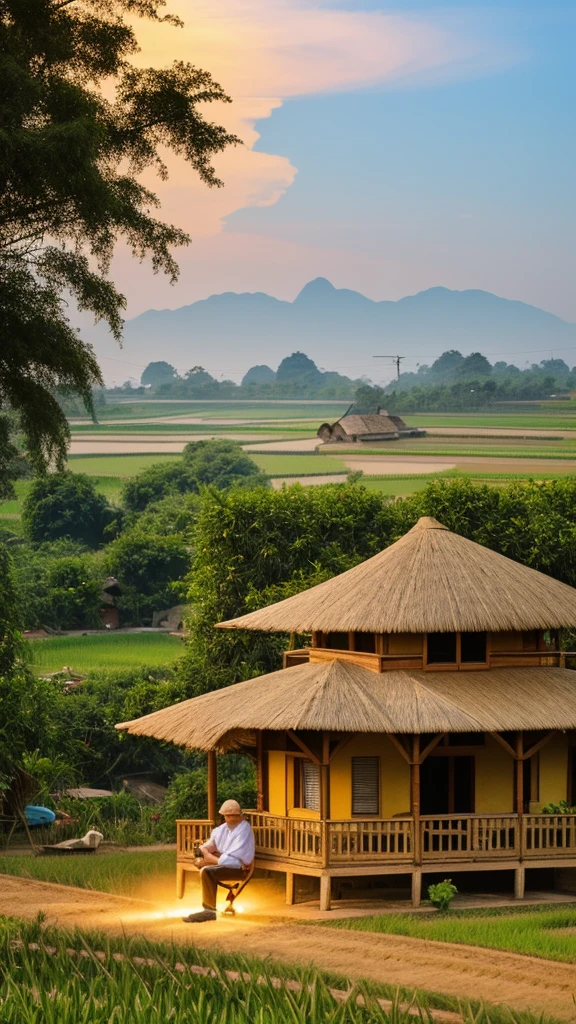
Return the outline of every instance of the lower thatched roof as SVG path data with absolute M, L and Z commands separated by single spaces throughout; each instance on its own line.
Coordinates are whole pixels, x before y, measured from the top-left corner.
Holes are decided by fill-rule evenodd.
M 196 749 L 227 749 L 252 741 L 254 730 L 324 730 L 332 732 L 393 733 L 480 732 L 576 728 L 576 673 L 560 668 L 505 668 L 486 671 L 454 672 L 390 671 L 381 674 L 337 659 L 327 663 L 305 663 L 224 688 L 116 726 L 132 734 L 152 737 Z

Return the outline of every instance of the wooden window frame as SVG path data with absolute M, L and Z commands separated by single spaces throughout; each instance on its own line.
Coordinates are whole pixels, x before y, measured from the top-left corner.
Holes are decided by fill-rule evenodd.
M 317 808 L 306 808 L 304 801 L 304 775 L 302 766 L 302 762 L 306 760 L 320 771 L 318 765 L 303 755 L 293 757 L 293 810 L 304 810 L 313 813 L 320 813 L 320 806 Z M 319 776 L 319 794 L 320 792 L 321 781 Z M 319 803 L 321 801 L 319 796 Z
M 359 818 L 359 819 L 366 818 L 377 820 L 382 817 L 382 795 L 381 772 L 381 759 L 379 755 L 359 755 L 350 759 L 350 786 L 351 804 L 350 806 L 352 819 Z M 353 773 L 353 760 L 362 758 L 364 756 L 368 756 L 376 759 L 377 764 L 378 807 L 376 812 L 370 813 L 362 812 L 364 813 L 354 812 Z
M 490 666 L 490 654 L 488 646 L 488 634 L 486 631 L 486 658 L 484 662 L 462 662 L 461 657 L 461 631 L 455 631 L 456 639 L 456 658 L 455 662 L 428 662 L 428 633 L 423 633 L 423 649 L 422 653 L 423 665 L 424 670 L 429 671 L 456 671 L 479 670 L 488 669 Z

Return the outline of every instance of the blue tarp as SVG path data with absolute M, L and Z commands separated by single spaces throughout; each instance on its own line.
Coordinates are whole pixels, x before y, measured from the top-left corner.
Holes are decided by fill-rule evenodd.
M 37 826 L 51 824 L 55 821 L 56 817 L 55 813 L 51 809 L 41 806 L 27 805 L 25 808 L 25 814 L 28 825 L 32 827 Z

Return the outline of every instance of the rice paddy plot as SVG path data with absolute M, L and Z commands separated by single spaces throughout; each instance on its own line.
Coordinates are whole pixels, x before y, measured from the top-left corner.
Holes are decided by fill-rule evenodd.
M 176 852 L 170 849 L 149 851 L 144 850 L 136 852 L 116 852 L 87 857 L 35 857 L 7 854 L 0 856 L 0 873 L 9 875 L 125 896 L 137 896 L 141 894 L 146 882 L 153 879 L 157 887 L 167 880 L 173 885 L 176 866 Z
M 576 403 L 573 402 L 571 410 L 564 407 L 556 412 L 548 407 L 537 412 L 531 410 L 513 413 L 504 412 L 478 413 L 404 413 L 400 415 L 411 425 L 431 429 L 435 426 L 476 427 L 508 427 L 513 428 L 572 429 L 576 430 Z
M 158 454 L 123 454 L 117 455 L 111 454 L 103 455 L 99 454 L 91 455 L 69 455 L 68 460 L 68 467 L 72 472 L 81 473 L 100 478 L 110 478 L 114 477 L 129 478 L 134 476 L 154 464 L 161 462 L 180 460 L 181 456 L 176 453 Z
M 372 933 L 401 935 L 413 938 L 485 947 L 576 964 L 576 909 L 574 903 L 563 906 L 527 907 L 520 911 L 516 908 L 452 911 L 446 914 L 389 914 L 343 919 L 330 922 L 326 926 Z
M 297 455 L 287 454 L 263 454 L 250 451 L 250 456 L 264 472 L 273 477 L 282 477 L 349 473 L 346 465 L 341 459 L 310 454 Z
M 71 427 L 72 438 L 78 439 L 87 436 L 92 436 L 143 435 L 155 437 L 159 435 L 189 435 L 192 441 L 197 434 L 204 436 L 208 433 L 216 435 L 253 434 L 256 438 L 262 434 L 281 437 L 306 436 L 315 431 L 320 424 L 320 419 L 310 424 L 294 423 L 296 424 L 255 423 L 193 423 L 185 422 L 181 423 L 167 422 L 144 423 L 140 422 L 84 424 Z
M 127 1024 L 153 1024 L 163 1021 L 180 1024 L 321 1024 L 409 1024 L 415 1020 L 431 1024 L 543 1024 L 543 1016 L 478 1003 L 361 981 L 353 986 L 347 978 L 319 970 L 310 965 L 288 965 L 272 960 L 202 949 L 197 946 L 153 941 L 141 937 L 82 931 L 71 932 L 44 926 L 42 921 L 23 921 L 4 917 L 0 919 L 0 1018 L 11 1024 L 107 1024 L 117 1020 Z
M 66 666 L 79 673 L 102 669 L 122 669 L 142 666 L 157 667 L 172 664 L 183 652 L 183 646 L 180 639 L 165 633 L 136 633 L 110 632 L 110 633 L 79 636 L 54 637 L 31 641 L 28 645 L 28 655 L 32 669 L 39 675 L 61 671 Z

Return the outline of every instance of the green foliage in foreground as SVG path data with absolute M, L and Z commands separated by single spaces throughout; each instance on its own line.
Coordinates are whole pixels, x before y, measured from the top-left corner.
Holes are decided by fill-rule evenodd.
M 451 911 L 448 916 L 421 914 L 390 914 L 350 919 L 342 919 L 328 922 L 326 926 L 373 933 L 394 934 L 416 938 L 497 949 L 571 963 L 576 963 L 576 903 L 551 908 L 504 908 L 500 911 L 487 910 Z
M 28 649 L 32 667 L 38 673 L 59 672 L 65 665 L 80 673 L 96 670 L 134 668 L 146 665 L 151 667 L 168 665 L 175 661 L 183 652 L 182 642 L 176 637 L 159 633 L 111 633 L 76 637 L 56 637 L 30 642 Z
M 200 949 L 79 931 L 66 932 L 40 924 L 0 918 L 0 1018 L 10 1024 L 106 1024 L 118 1020 L 125 1024 L 154 1024 L 168 1020 L 174 1024 L 311 1024 L 409 1024 L 414 1021 L 432 1022 L 429 1007 L 449 1008 L 461 1011 L 464 1024 L 535 1024 L 543 1018 L 496 1007 L 485 1008 L 473 1003 L 459 1005 L 455 999 L 361 982 L 354 986 L 346 979 L 305 967 L 294 967 L 222 953 L 208 953 Z M 348 992 L 346 1003 L 335 999 L 329 988 Z M 392 1007 L 383 1009 L 377 1002 L 377 997 L 392 999 Z

